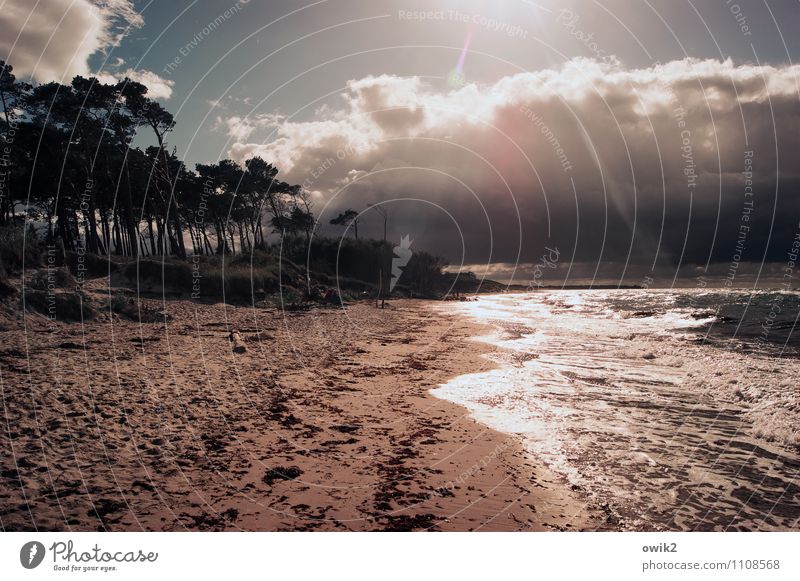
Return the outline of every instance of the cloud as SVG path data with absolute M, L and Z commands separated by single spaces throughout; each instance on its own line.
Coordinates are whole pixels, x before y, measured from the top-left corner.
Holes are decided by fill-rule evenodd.
M 216 119 L 213 129 L 217 131 L 224 131 L 227 135 L 235 140 L 239 141 L 248 139 L 255 130 L 275 127 L 279 126 L 283 121 L 283 117 L 276 114 L 260 114 L 248 117 L 237 116 L 237 115 L 226 117 L 219 116 Z
M 614 263 L 624 272 L 628 264 L 660 264 L 785 260 L 785 247 L 790 247 L 800 214 L 800 167 L 787 161 L 800 147 L 799 66 L 739 65 L 729 61 L 686 59 L 646 68 L 626 68 L 622 64 L 578 58 L 556 68 L 504 77 L 488 87 L 471 84 L 452 90 L 432 86 L 415 77 L 372 76 L 350 82 L 338 106 L 320 109 L 311 120 L 280 119 L 262 129 L 238 117 L 229 154 L 240 159 L 258 154 L 278 164 L 284 179 L 318 190 L 325 201 L 316 210 L 326 215 L 347 207 L 364 208 L 367 203 L 389 200 L 395 237 L 409 233 L 419 244 L 456 261 L 535 262 L 545 246 L 556 244 L 570 261 Z
M 70 80 L 74 75 L 90 75 L 89 58 L 93 55 L 117 46 L 130 28 L 140 28 L 144 22 L 130 0 L 41 0 L 34 2 L 27 0 L 5 0 L 0 11 L 0 57 L 13 65 L 18 76 L 30 76 L 39 81 Z
M 129 69 L 116 75 L 119 78 L 127 77 L 148 87 L 148 97 L 156 99 L 170 99 L 174 85 L 174 81 L 163 78 L 151 71 L 141 69 L 137 70 Z
M 130 69 L 113 73 L 108 71 L 125 66 L 121 58 L 113 59 L 102 73 L 91 72 L 88 61 L 91 56 L 118 46 L 129 30 L 142 27 L 144 21 L 130 0 L 41 0 L 37 3 L 21 0 L 6 0 L 0 13 L 0 54 L 10 62 L 19 77 L 30 76 L 41 82 L 57 80 L 67 82 L 75 75 L 96 75 L 102 81 L 112 83 L 126 77 L 146 85 L 152 98 L 167 99 L 172 95 L 174 81 L 165 79 L 150 71 Z

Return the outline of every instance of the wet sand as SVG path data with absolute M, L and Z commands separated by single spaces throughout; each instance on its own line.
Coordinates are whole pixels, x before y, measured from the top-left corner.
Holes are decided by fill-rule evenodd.
M 144 324 L 104 313 L 89 323 L 54 323 L 39 315 L 19 316 L 18 301 L 4 303 L 0 331 L 0 380 L 3 416 L 0 437 L 0 526 L 4 530 L 87 531 L 274 530 L 591 530 L 604 527 L 604 520 L 587 510 L 583 499 L 511 437 L 491 430 L 473 420 L 464 408 L 432 396 L 428 391 L 456 375 L 486 370 L 493 364 L 479 355 L 492 347 L 468 340 L 482 331 L 462 318 L 422 301 L 393 301 L 386 311 L 365 303 L 298 313 L 171 300 L 141 300 L 141 307 L 158 321 Z M 247 352 L 234 353 L 226 336 L 234 326 L 246 340 Z M 103 286 L 96 286 L 97 300 L 102 300 Z

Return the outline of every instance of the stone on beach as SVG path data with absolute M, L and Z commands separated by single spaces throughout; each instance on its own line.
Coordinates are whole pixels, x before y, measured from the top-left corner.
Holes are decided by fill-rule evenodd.
M 232 348 L 234 353 L 245 353 L 247 350 L 244 340 L 240 333 L 236 330 L 232 330 L 229 336 L 229 339 L 232 344 Z

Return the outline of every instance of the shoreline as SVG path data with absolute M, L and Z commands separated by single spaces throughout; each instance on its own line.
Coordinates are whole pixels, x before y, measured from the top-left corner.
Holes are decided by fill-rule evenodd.
M 466 408 L 434 396 L 429 391 L 453 377 L 495 365 L 481 355 L 491 348 L 471 340 L 481 328 L 426 301 L 396 300 L 384 311 L 366 304 L 296 313 L 180 301 L 141 300 L 142 306 L 170 317 L 170 322 L 140 324 L 103 315 L 86 325 L 53 323 L 38 315 L 27 315 L 23 332 L 19 315 L 0 330 L 5 417 L 0 493 L 0 514 L 4 530 L 445 530 L 595 530 L 600 520 L 568 486 L 527 454 L 518 439 L 496 432 L 473 419 Z M 233 354 L 226 336 L 231 326 L 238 329 L 247 343 L 247 353 Z
M 739 530 L 795 530 L 799 508 L 793 497 L 797 464 L 796 400 L 791 391 L 796 375 L 792 359 L 785 358 L 773 347 L 737 348 L 738 358 L 720 357 L 721 345 L 705 336 L 709 304 L 675 292 L 672 308 L 659 311 L 659 299 L 618 301 L 609 297 L 592 302 L 584 296 L 560 297 L 554 293 L 529 301 L 516 295 L 489 297 L 480 304 L 453 309 L 475 322 L 491 321 L 492 332 L 479 339 L 494 348 L 491 357 L 500 369 L 454 378 L 438 394 L 466 407 L 488 426 L 504 432 L 520 433 L 527 449 L 567 478 L 572 488 L 586 496 L 590 508 L 605 516 L 597 529 L 633 531 Z M 764 312 L 764 301 L 751 305 L 755 312 Z

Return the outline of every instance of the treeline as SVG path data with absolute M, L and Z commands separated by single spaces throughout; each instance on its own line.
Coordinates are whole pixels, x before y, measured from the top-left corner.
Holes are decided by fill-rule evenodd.
M 15 79 L 12 67 L 0 60 L 0 132 L 3 138 L 0 165 L 0 252 L 4 259 L 0 271 L 15 270 L 22 262 L 22 251 L 33 256 L 38 245 L 59 248 L 63 260 L 76 253 L 117 257 L 124 262 L 130 258 L 204 256 L 214 264 L 225 263 L 225 258 L 246 255 L 290 259 L 304 270 L 305 287 L 314 278 L 335 287 L 334 280 L 343 280 L 351 290 L 363 289 L 371 295 L 387 296 L 390 288 L 396 288 L 395 294 L 433 295 L 448 288 L 443 259 L 416 250 L 397 281 L 392 281 L 393 245 L 386 241 L 358 240 L 358 212 L 349 209 L 329 222 L 349 229 L 356 237 L 342 241 L 314 236 L 317 222 L 304 189 L 278 180 L 278 169 L 258 156 L 241 165 L 230 160 L 187 168 L 168 144 L 168 136 L 175 126 L 174 116 L 159 103 L 147 97 L 148 87 L 128 79 L 110 85 L 93 78 L 75 77 L 69 85 L 52 82 L 35 86 Z M 36 266 L 36 258 L 28 257 L 27 265 Z M 279 233 L 270 245 L 269 234 Z M 272 286 L 264 283 L 266 293 Z
M 188 254 L 231 254 L 266 247 L 266 235 L 272 230 L 309 237 L 315 224 L 303 189 L 278 180 L 278 169 L 258 157 L 248 160 L 243 166 L 230 160 L 187 168 L 170 148 L 166 139 L 176 124 L 172 114 L 154 100 L 147 97 L 147 87 L 127 78 L 115 84 L 105 84 L 94 78 L 75 77 L 69 85 L 50 83 L 35 86 L 16 80 L 11 66 L 0 60 L 0 94 L 3 145 L 0 181 L 0 223 L 33 222 L 45 224 L 48 244 L 60 241 L 66 252 L 83 247 L 87 252 L 128 256 L 151 255 L 184 257 Z M 132 144 L 135 138 L 139 144 L 148 133 L 152 144 L 143 148 Z

